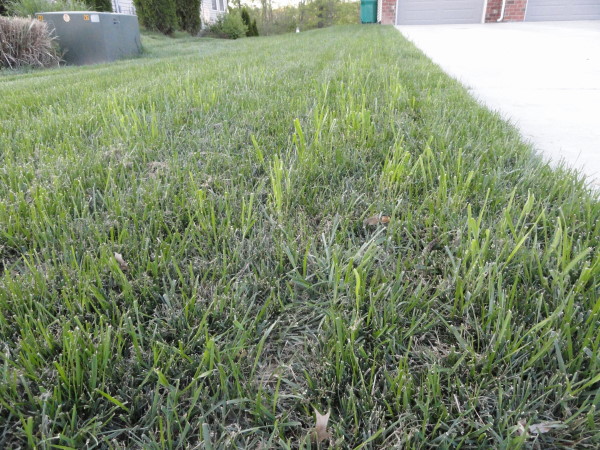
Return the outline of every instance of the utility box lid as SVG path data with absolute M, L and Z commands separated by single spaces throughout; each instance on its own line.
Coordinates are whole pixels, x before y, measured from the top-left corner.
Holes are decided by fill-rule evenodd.
M 141 43 L 137 16 L 133 15 L 86 11 L 63 11 L 59 12 L 44 12 L 36 13 L 36 18 L 41 21 L 46 22 L 57 38 L 59 46 L 64 53 L 63 58 L 68 64 L 81 65 L 113 61 L 118 59 L 138 55 L 141 51 Z

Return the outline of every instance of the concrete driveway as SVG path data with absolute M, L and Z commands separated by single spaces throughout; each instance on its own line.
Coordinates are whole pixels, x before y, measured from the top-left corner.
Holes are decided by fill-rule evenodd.
M 596 186 L 600 186 L 600 21 L 580 21 L 576 22 L 543 22 L 460 25 L 404 26 L 396 28 L 449 74 L 462 82 L 475 97 L 513 122 L 533 145 L 554 163 L 563 159 L 571 166 L 583 171 Z

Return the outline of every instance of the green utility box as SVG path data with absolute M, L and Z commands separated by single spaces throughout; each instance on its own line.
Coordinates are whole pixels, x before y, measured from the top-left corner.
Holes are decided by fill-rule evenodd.
M 113 61 L 122 58 L 136 55 L 141 52 L 141 45 L 138 21 L 135 15 L 80 11 L 64 11 L 62 12 L 42 12 L 36 14 L 37 19 L 48 23 L 58 41 L 59 46 L 64 53 L 63 58 L 68 64 L 81 65 Z
M 377 23 L 377 0 L 361 0 L 361 7 L 360 11 L 361 17 L 361 23 Z

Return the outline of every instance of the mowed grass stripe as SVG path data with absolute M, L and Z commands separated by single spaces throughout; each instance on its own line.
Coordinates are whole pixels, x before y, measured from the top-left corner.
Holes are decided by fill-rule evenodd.
M 597 193 L 588 191 L 582 178 L 563 167 L 552 171 L 521 139 L 515 129 L 479 104 L 391 28 L 353 26 L 232 42 L 144 35 L 144 57 L 105 65 L 0 76 L 0 262 L 0 355 L 0 446 L 170 448 L 309 447 L 315 411 L 330 411 L 331 444 L 337 447 L 503 447 L 596 446 L 599 438 L 600 257 L 598 252 L 600 208 Z M 381 213 L 391 216 L 389 226 L 363 227 L 363 219 Z M 549 433 L 520 432 L 540 422 L 557 422 Z M 126 267 L 114 257 L 122 254 Z

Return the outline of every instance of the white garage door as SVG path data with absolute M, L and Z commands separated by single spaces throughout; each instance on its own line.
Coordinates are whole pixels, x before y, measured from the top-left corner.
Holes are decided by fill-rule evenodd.
M 397 24 L 415 25 L 420 24 L 448 24 L 471 23 L 481 23 L 482 19 L 484 0 L 398 0 L 397 5 Z
M 600 0 L 528 0 L 525 19 L 527 21 L 543 21 L 566 20 L 596 20 L 600 19 Z

